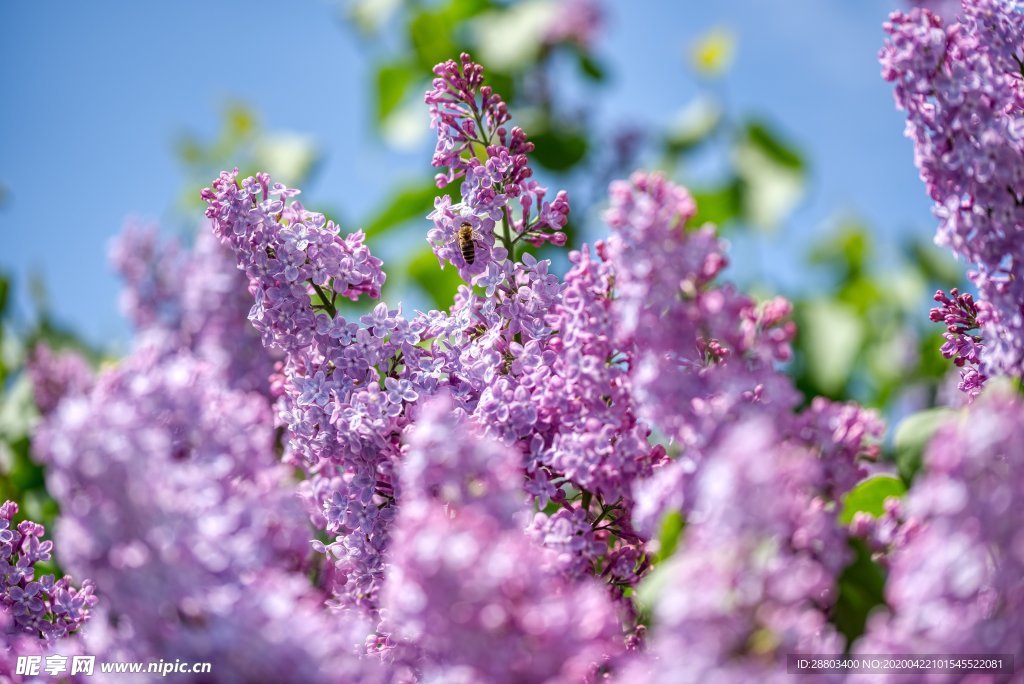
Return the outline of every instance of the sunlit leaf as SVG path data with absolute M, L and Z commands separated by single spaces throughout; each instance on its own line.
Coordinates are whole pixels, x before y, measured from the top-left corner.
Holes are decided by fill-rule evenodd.
M 672 556 L 676 549 L 685 526 L 684 519 L 681 513 L 677 511 L 673 511 L 665 515 L 662 521 L 659 537 L 659 546 L 657 556 L 658 562 Z
M 517 71 L 524 68 L 537 60 L 546 30 L 551 23 L 558 9 L 550 0 L 527 0 L 503 9 L 485 13 L 476 18 L 471 24 L 481 63 L 499 70 Z
M 956 412 L 948 408 L 932 408 L 907 417 L 896 428 L 893 440 L 893 447 L 896 462 L 903 480 L 909 484 L 922 465 L 923 454 L 928 443 L 940 427 L 956 420 Z
M 419 149 L 430 133 L 429 120 L 424 114 L 422 103 L 412 100 L 407 100 L 404 104 L 393 111 L 381 124 L 382 138 L 395 149 L 406 151 L 413 151 Z
M 899 478 L 888 475 L 877 475 L 866 479 L 859 483 L 843 497 L 843 506 L 840 516 L 840 522 L 845 525 L 850 524 L 857 512 L 867 513 L 876 518 L 883 515 L 885 500 L 891 497 L 901 498 L 906 492 L 906 488 L 904 484 Z
M 832 396 L 838 395 L 846 384 L 853 369 L 856 358 L 864 337 L 864 321 L 846 305 L 829 299 L 817 299 L 805 302 L 797 310 L 800 321 L 799 347 L 805 352 L 809 373 L 816 387 L 826 394 Z
M 407 89 L 419 77 L 419 71 L 416 66 L 406 61 L 381 63 L 376 67 L 375 78 L 375 90 L 376 96 L 375 107 L 376 121 L 382 121 L 395 110 L 405 97 Z
M 348 14 L 354 22 L 364 33 L 376 33 L 384 26 L 402 5 L 402 0 L 351 0 L 348 10 Z
M 741 183 L 745 219 L 754 226 L 763 229 L 775 229 L 799 203 L 804 193 L 806 173 L 802 159 L 794 149 L 784 143 L 764 125 L 756 122 L 747 125 L 745 137 L 733 149 L 734 164 Z
M 657 565 L 645 576 L 636 589 L 637 605 L 641 612 L 649 617 L 672 578 L 672 561 Z
M 372 218 L 364 224 L 364 230 L 371 237 L 382 234 L 411 220 L 418 219 L 426 221 L 425 217 L 433 210 L 435 198 L 439 195 L 452 192 L 454 188 L 439 190 L 431 180 L 423 180 L 395 189 L 386 204 L 375 212 Z
M 440 269 L 436 255 L 428 248 L 422 251 L 409 262 L 408 271 L 410 277 L 431 299 L 435 307 L 442 310 L 446 310 L 450 307 L 459 286 L 464 283 L 455 268 L 448 264 L 445 269 Z
M 722 111 L 720 103 L 716 99 L 705 96 L 698 96 L 689 102 L 684 108 L 680 110 L 667 127 L 667 134 L 665 140 L 667 151 L 673 154 L 678 154 L 688 151 L 705 141 L 716 131 L 722 120 Z
M 259 138 L 255 147 L 254 160 L 255 166 L 270 173 L 274 179 L 292 187 L 298 186 L 307 180 L 319 157 L 317 145 L 311 137 L 295 133 L 281 132 L 279 133 L 269 133 Z
M 716 27 L 697 39 L 692 46 L 690 52 L 690 60 L 693 67 L 698 74 L 710 77 L 721 75 L 731 66 L 734 57 L 736 45 L 736 38 L 734 32 L 725 27 Z

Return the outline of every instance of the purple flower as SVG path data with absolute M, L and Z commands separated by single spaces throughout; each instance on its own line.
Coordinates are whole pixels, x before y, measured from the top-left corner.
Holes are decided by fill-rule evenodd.
M 471 282 L 488 272 L 491 264 L 507 259 L 516 241 L 522 239 L 536 245 L 549 241 L 564 245 L 566 235 L 559 230 L 566 225 L 569 208 L 567 193 L 560 191 L 552 201 L 545 201 L 546 189 L 533 179 L 528 157 L 534 147 L 520 127 L 506 127 L 511 118 L 501 97 L 484 84 L 484 69 L 463 52 L 459 62 L 452 60 L 434 66 L 435 79 L 425 98 L 431 113 L 431 127 L 437 129 L 437 143 L 432 163 L 435 167 L 448 169 L 435 178 L 440 189 L 461 177 L 461 201 L 453 205 L 447 195 L 436 198 L 434 211 L 428 216 L 435 224 L 427 237 L 443 268 L 445 261 L 452 263 L 466 282 Z M 496 247 L 496 233 L 501 239 L 501 247 Z
M 962 299 L 952 302 L 940 300 L 944 307 L 938 320 L 954 314 L 949 307 L 960 308 L 980 329 L 983 346 L 965 336 L 970 329 L 950 330 L 942 353 L 952 358 L 965 359 L 969 365 L 963 374 L 962 389 L 975 395 L 987 376 L 1024 374 L 1024 301 L 1021 230 L 1024 220 L 1024 131 L 1021 115 L 1021 37 L 1024 33 L 1024 17 L 1017 3 L 1006 0 L 980 0 L 963 4 L 961 18 L 946 25 L 927 9 L 893 13 L 885 27 L 890 36 L 880 54 L 884 79 L 893 82 L 897 106 L 908 114 L 906 134 L 915 142 L 915 159 L 940 223 L 935 240 L 977 268 L 968 274 L 978 290 L 977 309 Z
M 47 415 L 53 412 L 64 397 L 81 395 L 88 392 L 94 381 L 94 375 L 87 360 L 80 354 L 72 350 L 53 351 L 44 343 L 39 343 L 28 358 L 27 371 L 31 380 L 36 404 L 41 414 Z
M 622 682 L 697 681 L 786 681 L 786 653 L 831 654 L 843 652 L 842 638 L 828 622 L 824 609 L 835 599 L 835 579 L 846 560 L 845 540 L 832 511 L 814 504 L 824 474 L 815 455 L 781 442 L 769 422 L 759 419 L 738 424 L 729 431 L 697 477 L 693 489 L 695 498 L 682 546 L 659 570 L 665 582 L 654 606 L 654 625 L 647 653 L 636 657 L 617 679 Z
M 71 585 L 71 577 L 65 576 L 55 582 L 51 574 L 35 579 L 35 565 L 51 560 L 53 541 L 41 541 L 45 531 L 42 525 L 26 520 L 12 529 L 13 520 L 18 511 L 17 503 L 7 500 L 0 508 L 0 618 L 6 618 L 0 620 L 0 633 L 13 639 L 18 635 L 29 635 L 52 642 L 79 631 L 90 618 L 97 599 L 93 594 L 93 583 L 87 579 L 78 589 Z M 0 658 L 5 649 L 0 646 Z
M 729 286 L 716 286 L 712 281 L 727 263 L 711 226 L 687 232 L 685 223 L 696 211 L 690 193 L 659 176 L 636 173 L 630 180 L 613 183 L 607 220 L 613 231 L 610 240 L 599 248 L 614 270 L 617 295 L 612 307 L 618 343 L 637 348 L 631 365 L 633 393 L 641 417 L 687 446 L 699 449 L 724 425 L 754 409 L 787 414 L 796 403 L 796 395 L 788 379 L 775 369 L 774 362 L 788 359 L 795 327 L 783 318 L 788 308 L 776 301 L 759 310 L 755 303 Z
M 233 387 L 267 393 L 274 356 L 264 350 L 258 334 L 246 320 L 247 311 L 260 309 L 263 299 L 258 296 L 255 308 L 247 290 L 245 277 L 237 269 L 229 252 L 208 232 L 200 232 L 192 249 L 186 249 L 173 240 L 160 244 L 156 226 L 143 227 L 128 221 L 123 231 L 111 244 L 110 253 L 111 261 L 125 282 L 121 306 L 135 325 L 138 342 L 151 348 L 160 347 L 170 354 L 186 349 L 219 369 Z
M 1017 513 L 1024 499 L 1024 453 L 1021 449 L 1024 409 L 1019 398 L 996 387 L 981 395 L 961 417 L 938 432 L 927 447 L 923 468 L 899 513 L 912 528 L 890 551 L 886 598 L 888 610 L 875 615 L 870 619 L 867 634 L 856 646 L 857 652 L 886 654 L 957 652 L 1008 654 L 1017 659 L 1024 657 L 1021 635 L 1024 631 L 1024 557 L 1021 553 L 1021 533 Z
M 408 457 L 401 476 L 407 496 L 397 518 L 388 579 L 382 596 L 390 630 L 427 681 L 552 682 L 580 682 L 621 649 L 620 628 L 607 594 L 595 583 L 567 581 L 555 563 L 544 563 L 546 551 L 529 540 L 520 527 L 525 512 L 517 476 L 519 455 L 478 437 L 443 401 L 429 404 L 410 440 Z
M 92 575 L 116 624 L 84 634 L 89 652 L 135 659 L 160 657 L 212 662 L 220 680 L 249 681 L 260 678 L 335 681 L 336 676 L 361 681 L 381 675 L 380 668 L 355 656 L 352 648 L 371 629 L 356 616 L 334 618 L 322 606 L 323 597 L 307 580 L 310 531 L 294 491 L 288 468 L 277 463 L 270 410 L 261 395 L 228 388 L 216 368 L 183 352 L 176 355 L 144 347 L 100 376 L 90 394 L 65 400 L 40 429 L 34 446 L 48 467 L 50 490 L 63 508 L 58 530 L 63 563 Z M 54 613 L 64 621 L 80 620 L 90 603 L 64 580 L 54 584 Z M 29 546 L 39 556 L 48 552 L 48 542 Z M 241 660 L 228 656 L 243 651 L 251 656 Z

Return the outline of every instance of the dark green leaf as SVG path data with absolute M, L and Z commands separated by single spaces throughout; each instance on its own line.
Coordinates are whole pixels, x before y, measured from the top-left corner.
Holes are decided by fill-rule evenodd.
M 530 135 L 530 140 L 536 145 L 532 157 L 537 163 L 551 170 L 558 171 L 565 171 L 580 162 L 587 152 L 588 142 L 586 137 L 578 131 L 568 128 L 558 130 L 552 129 L 541 130 Z
M 391 197 L 385 205 L 377 211 L 371 219 L 364 224 L 364 230 L 370 237 L 382 234 L 411 220 L 424 219 L 434 209 L 434 200 L 438 196 L 455 192 L 454 186 L 441 190 L 437 188 L 432 179 L 407 185 L 392 192 Z
M 846 638 L 848 645 L 863 634 L 868 617 L 872 610 L 884 604 L 885 575 L 877 563 L 871 560 L 870 553 L 862 541 L 855 539 L 850 539 L 849 544 L 854 553 L 854 560 L 845 568 L 838 581 L 838 596 L 832 619 L 836 627 Z
M 592 80 L 600 82 L 605 80 L 607 76 L 604 66 L 597 61 L 589 54 L 582 51 L 578 51 L 579 61 L 578 61 L 581 72 Z
M 10 282 L 6 274 L 0 272 L 0 318 L 6 313 L 9 301 L 10 287 Z
M 805 165 L 802 156 L 793 146 L 781 140 L 777 134 L 765 123 L 754 121 L 747 124 L 746 131 L 748 141 L 763 151 L 774 161 L 781 166 L 794 170 L 802 171 Z

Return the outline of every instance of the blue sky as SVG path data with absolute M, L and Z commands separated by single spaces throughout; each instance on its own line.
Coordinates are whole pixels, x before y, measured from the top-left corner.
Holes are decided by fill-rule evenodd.
M 176 135 L 187 130 L 211 137 L 218 130 L 222 105 L 233 98 L 252 105 L 266 128 L 313 135 L 326 158 L 306 194 L 316 201 L 343 208 L 345 217 L 366 217 L 396 177 L 421 177 L 429 164 L 429 147 L 415 153 L 391 153 L 373 137 L 367 99 L 371 48 L 339 19 L 339 4 L 327 0 L 143 3 L 123 0 L 103 3 L 2 3 L 0 13 L 5 35 L 0 44 L 0 67 L 5 90 L 0 116 L 0 181 L 9 193 L 0 213 L 0 268 L 16 277 L 21 311 L 27 313 L 26 278 L 31 271 L 44 276 L 55 316 L 97 342 L 122 344 L 129 333 L 117 309 L 118 283 L 106 262 L 107 244 L 129 214 L 171 222 L 185 176 L 172 148 Z M 739 39 L 736 61 L 721 87 L 732 112 L 755 113 L 767 119 L 805 152 L 812 165 L 807 199 L 774 241 L 760 243 L 770 254 L 793 254 L 795 244 L 816 236 L 837 212 L 852 212 L 867 219 L 882 236 L 932 233 L 934 224 L 888 84 L 881 81 L 876 55 L 883 38 L 881 25 L 893 5 L 881 0 L 732 0 L 713 2 L 606 3 L 610 17 L 599 51 L 613 79 L 599 97 L 603 120 L 655 125 L 666 121 L 698 92 L 685 67 L 686 46 L 713 26 L 728 26 Z

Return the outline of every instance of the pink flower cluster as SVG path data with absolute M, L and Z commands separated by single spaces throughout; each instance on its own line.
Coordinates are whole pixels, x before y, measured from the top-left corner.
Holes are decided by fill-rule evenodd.
M 915 142 L 915 160 L 930 195 L 939 224 L 936 240 L 974 268 L 968 275 L 978 289 L 977 318 L 983 344 L 965 357 L 969 365 L 963 367 L 961 388 L 975 396 L 986 378 L 1001 375 L 1024 377 L 1024 263 L 1022 257 L 1024 226 L 1024 85 L 1024 15 L 1015 0 L 974 0 L 964 3 L 958 20 L 945 22 L 926 8 L 894 13 L 885 27 L 890 36 L 880 55 L 885 80 L 893 82 L 897 106 L 907 112 L 906 134 Z M 946 318 L 941 307 L 933 312 L 933 321 Z

